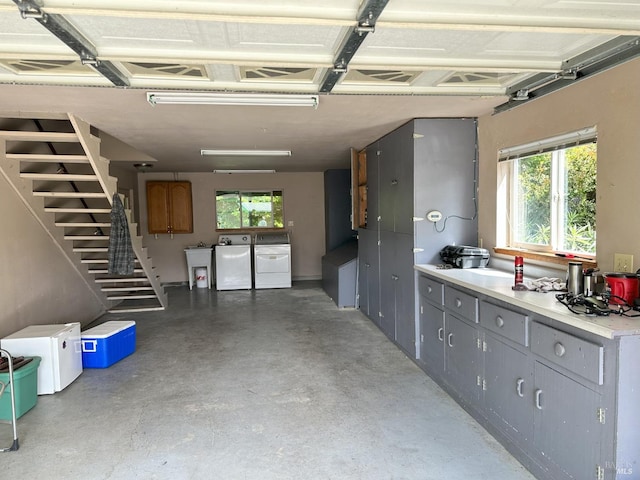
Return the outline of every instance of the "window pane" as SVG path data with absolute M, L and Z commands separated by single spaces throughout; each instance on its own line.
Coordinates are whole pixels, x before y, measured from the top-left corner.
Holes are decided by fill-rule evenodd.
M 273 227 L 273 217 L 271 196 L 271 192 L 242 192 L 242 225 L 244 228 L 251 227 Z
M 217 191 L 216 196 L 216 207 L 217 229 L 267 228 L 284 228 L 283 205 L 283 191 L 255 191 L 251 192 L 233 191 Z
M 273 227 L 278 228 L 284 228 L 283 202 L 283 191 L 273 191 Z
M 513 233 L 515 242 L 550 246 L 551 232 L 551 153 L 517 159 L 515 167 L 515 195 L 513 209 L 513 219 L 515 223 Z
M 216 194 L 216 205 L 217 227 L 219 229 L 236 229 L 241 227 L 240 208 L 240 195 L 238 191 L 218 191 Z
M 565 218 L 562 226 L 564 233 L 563 241 L 559 248 L 566 251 L 595 254 L 596 238 L 596 225 L 595 221 L 596 195 L 597 153 L 596 143 L 592 143 L 567 149 L 564 152 L 564 163 L 566 170 Z

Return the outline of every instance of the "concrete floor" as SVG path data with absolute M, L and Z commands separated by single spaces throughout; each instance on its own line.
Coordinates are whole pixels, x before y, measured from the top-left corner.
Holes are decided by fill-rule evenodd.
M 292 289 L 218 292 L 177 286 L 169 289 L 170 307 L 164 312 L 105 316 L 102 320 L 134 319 L 137 323 L 137 352 L 107 369 L 88 369 L 63 392 L 39 397 L 37 406 L 18 421 L 19 451 L 0 454 L 1 477 L 9 479 L 82 479 L 86 480 L 181 479 L 334 479 L 532 480 L 531 475 L 357 310 L 339 310 L 315 282 L 299 282 Z M 5 424 L 0 425 L 2 448 L 11 444 L 11 427 Z

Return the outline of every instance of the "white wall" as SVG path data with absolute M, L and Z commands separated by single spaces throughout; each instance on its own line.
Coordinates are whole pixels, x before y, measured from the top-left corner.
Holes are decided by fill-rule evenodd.
M 61 255 L 61 250 L 23 203 L 5 178 L 0 174 L 0 215 L 3 225 L 0 239 L 0 338 L 33 324 L 54 324 L 70 322 L 80 322 L 85 324 L 97 318 L 105 309 L 69 261 Z
M 292 279 L 321 279 L 321 258 L 325 252 L 323 173 L 228 174 L 223 175 L 210 173 L 140 173 L 138 178 L 140 230 L 162 283 L 187 282 L 188 278 L 184 248 L 202 242 L 208 245 L 216 243 L 218 238 L 215 215 L 215 189 L 252 189 L 283 190 L 284 204 L 285 228 L 290 232 L 292 245 Z M 147 215 L 145 182 L 149 180 L 189 180 L 192 184 L 192 191 L 194 218 L 194 234 L 188 234 L 164 235 L 156 236 L 147 234 Z M 292 227 L 287 226 L 289 222 L 294 222 Z
M 640 266 L 640 194 L 638 187 L 640 180 L 640 91 L 637 87 L 637 80 L 640 76 L 640 60 L 635 60 L 556 92 L 497 115 L 487 115 L 479 119 L 479 160 L 479 235 L 486 249 L 496 246 L 496 221 L 497 153 L 500 148 L 522 144 L 596 124 L 598 139 L 597 205 L 596 217 L 598 265 L 602 271 L 612 271 L 614 253 L 634 254 L 635 270 Z

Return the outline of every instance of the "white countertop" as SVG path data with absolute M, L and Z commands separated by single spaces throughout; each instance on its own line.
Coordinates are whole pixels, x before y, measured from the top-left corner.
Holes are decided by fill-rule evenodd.
M 557 300 L 553 292 L 545 293 L 530 291 L 514 291 L 512 288 L 515 275 L 489 268 L 457 269 L 439 269 L 434 265 L 415 265 L 416 270 L 427 273 L 431 276 L 478 292 L 564 323 L 598 335 L 610 339 L 620 336 L 631 335 L 640 335 L 640 317 L 626 317 L 615 314 L 607 316 L 591 316 L 575 314 Z

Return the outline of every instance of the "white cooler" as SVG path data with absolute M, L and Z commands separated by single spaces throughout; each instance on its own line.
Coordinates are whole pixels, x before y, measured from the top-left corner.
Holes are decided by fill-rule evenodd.
M 69 323 L 67 324 L 43 325 L 29 326 L 0 340 L 0 347 L 6 350 L 13 356 L 37 356 L 42 358 L 37 373 L 37 395 L 51 394 L 62 390 L 75 380 L 83 372 L 80 323 Z

